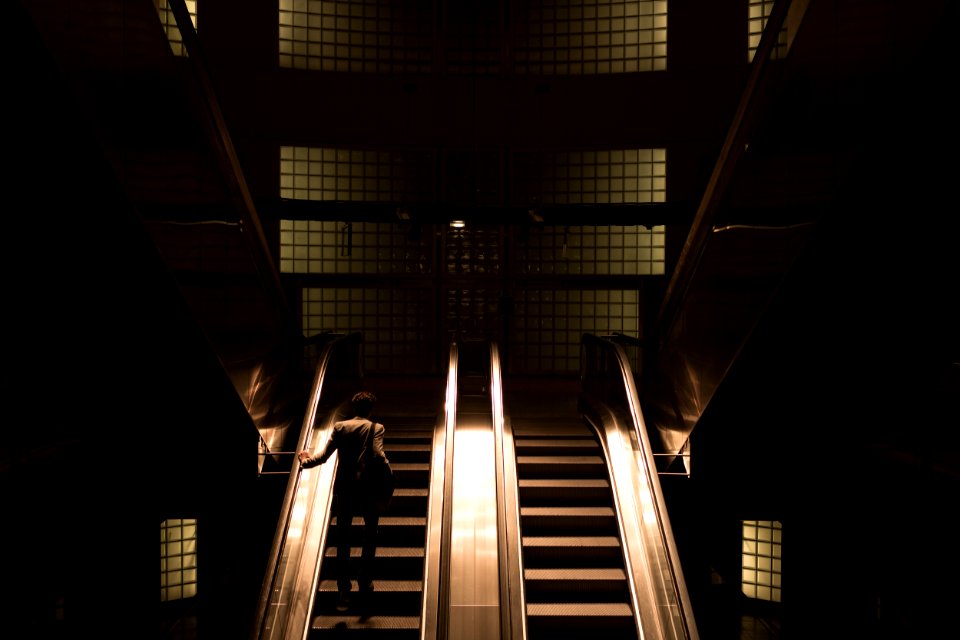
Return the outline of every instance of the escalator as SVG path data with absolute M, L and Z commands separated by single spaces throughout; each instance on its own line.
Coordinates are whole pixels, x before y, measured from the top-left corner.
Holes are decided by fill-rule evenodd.
M 579 381 L 505 379 L 503 389 L 506 441 L 513 444 L 504 454 L 512 459 L 516 474 L 523 621 L 522 632 L 512 636 L 530 640 L 567 635 L 598 634 L 605 638 L 697 640 L 698 634 L 634 383 L 632 370 L 623 348 L 610 339 L 584 334 L 581 344 L 581 373 Z
M 251 633 L 251 640 L 300 640 L 330 637 L 369 638 L 422 638 L 422 628 L 435 628 L 437 613 L 440 536 L 438 530 L 444 497 L 444 456 L 450 420 L 445 409 L 450 383 L 435 377 L 372 380 L 362 375 L 359 333 L 329 342 L 321 354 L 307 415 L 292 451 L 316 449 L 325 443 L 336 421 L 345 419 L 351 409 L 349 399 L 358 389 L 372 390 L 378 399 L 371 418 L 385 425 L 384 447 L 397 481 L 394 497 L 379 521 L 378 545 L 374 567 L 374 593 L 364 610 L 336 611 L 337 589 L 335 571 L 337 528 L 333 482 L 339 453 L 335 452 L 324 464 L 310 468 L 292 467 Z M 351 563 L 359 563 L 361 548 L 351 548 Z M 362 529 L 362 518 L 356 518 L 350 526 Z M 455 379 L 455 358 L 448 375 Z
M 338 592 L 334 568 L 337 542 L 336 517 L 331 514 L 319 585 L 315 600 L 308 638 L 324 638 L 332 630 L 343 631 L 344 637 L 383 638 L 420 638 L 420 616 L 423 592 L 425 548 L 432 444 L 437 415 L 412 416 L 385 414 L 379 410 L 373 419 L 385 425 L 384 448 L 397 480 L 395 494 L 387 510 L 380 518 L 374 580 L 374 592 L 367 611 L 369 615 L 361 618 L 357 611 L 337 612 L 335 606 Z M 354 540 L 359 541 L 363 522 L 361 516 L 353 520 Z M 351 563 L 359 561 L 361 548 L 357 546 L 351 549 Z
M 604 452 L 592 428 L 578 414 L 528 415 L 513 412 L 511 417 L 516 456 L 528 639 L 533 640 L 552 638 L 571 633 L 597 633 L 608 639 L 639 637 L 631 605 L 630 591 Z
M 697 640 L 697 632 L 628 364 L 621 347 L 601 338 L 584 336 L 580 381 L 503 382 L 496 345 L 463 344 L 461 380 L 457 375 L 461 350 L 452 344 L 446 387 L 430 388 L 419 402 L 402 389 L 390 400 L 381 395 L 373 417 L 386 426 L 385 449 L 399 480 L 395 500 L 381 519 L 372 602 L 362 618 L 357 611 L 336 612 L 335 552 L 337 534 L 332 491 L 334 463 L 292 474 L 285 517 L 278 528 L 276 560 L 265 578 L 254 638 L 378 638 L 535 640 L 559 635 L 600 633 L 606 638 Z M 335 420 L 343 418 L 342 407 L 306 417 L 300 443 L 313 448 L 325 440 Z M 351 560 L 359 562 L 360 547 L 354 547 Z

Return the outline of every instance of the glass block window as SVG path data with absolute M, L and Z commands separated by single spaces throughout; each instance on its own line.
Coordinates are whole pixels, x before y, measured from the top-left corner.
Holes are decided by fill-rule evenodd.
M 188 55 L 173 12 L 170 8 L 167 0 L 154 0 L 163 27 L 166 34 L 174 55 L 185 57 Z M 197 28 L 197 0 L 184 0 L 190 16 L 195 31 Z
M 609 334 L 614 331 L 639 337 L 640 325 L 640 311 L 639 292 L 635 290 L 541 290 L 519 290 L 514 293 L 512 317 L 510 325 L 511 371 L 515 373 L 547 373 L 570 374 L 580 372 L 580 341 L 583 333 Z
M 667 0 L 527 0 L 518 4 L 512 14 L 512 28 L 514 32 L 514 69 L 521 74 L 569 75 L 627 73 L 666 70 L 667 61 Z
M 752 62 L 760 42 L 761 36 L 774 4 L 774 0 L 749 0 L 748 15 L 748 62 Z M 780 59 L 784 57 L 786 52 L 787 36 L 786 24 L 779 33 L 777 42 L 771 52 L 771 59 Z
M 197 596 L 197 519 L 168 519 L 161 523 L 160 539 L 161 547 L 161 601 L 178 600 Z
M 500 227 L 490 227 L 471 225 L 463 228 L 449 228 L 445 236 L 445 252 L 446 272 L 452 274 L 496 274 L 500 272 L 501 265 L 500 246 Z
M 742 525 L 742 569 L 741 586 L 743 594 L 751 598 L 776 602 L 781 602 L 781 522 L 775 521 L 743 520 Z
M 620 204 L 661 203 L 666 201 L 666 148 L 556 152 L 526 152 L 514 154 L 516 200 L 526 206 L 578 204 Z
M 501 297 L 500 288 L 489 288 L 473 286 L 466 288 L 451 288 L 445 290 L 445 324 L 449 340 L 495 339 L 502 334 Z
M 413 232 L 411 226 L 381 223 L 329 221 L 280 220 L 280 273 L 342 274 L 427 274 L 432 272 L 432 259 L 429 233 Z
M 426 320 L 433 317 L 433 291 L 429 288 L 355 288 L 303 288 L 302 293 L 302 314 L 304 335 L 313 335 L 326 331 L 341 333 L 361 332 L 363 337 L 364 370 L 385 373 L 418 371 L 434 372 L 436 359 L 435 330 Z
M 295 68 L 323 71 L 385 73 L 428 73 L 432 71 L 433 49 L 433 0 L 279 0 L 279 65 L 284 68 Z
M 548 275 L 561 274 L 594 275 L 663 275 L 665 271 L 665 226 L 655 226 L 650 229 L 639 226 L 545 226 L 532 228 L 517 241 L 516 252 L 517 268 L 524 274 Z
M 412 203 L 431 200 L 435 192 L 434 184 L 435 168 L 434 153 L 426 151 L 388 151 L 282 146 L 280 150 L 280 198 L 321 201 L 380 202 Z

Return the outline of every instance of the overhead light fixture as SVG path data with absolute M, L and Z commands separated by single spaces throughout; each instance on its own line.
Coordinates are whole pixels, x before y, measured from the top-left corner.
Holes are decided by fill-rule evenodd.
M 449 224 L 451 228 L 453 228 L 460 229 L 465 227 L 465 221 L 461 220 L 452 220 Z

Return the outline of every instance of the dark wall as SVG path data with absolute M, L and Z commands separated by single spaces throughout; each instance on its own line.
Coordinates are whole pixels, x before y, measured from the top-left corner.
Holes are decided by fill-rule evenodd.
M 955 246 L 960 230 L 956 216 L 938 213 L 952 208 L 955 197 L 953 170 L 943 162 L 942 150 L 954 142 L 957 100 L 946 79 L 955 71 L 948 33 L 957 11 L 930 2 L 930 13 L 899 35 L 905 44 L 878 56 L 827 94 L 795 91 L 790 112 L 796 124 L 818 117 L 816 133 L 831 141 L 830 151 L 847 165 L 836 201 L 825 207 L 815 238 L 770 305 L 753 338 L 697 426 L 692 441 L 694 478 L 674 492 L 688 501 L 676 510 L 694 571 L 701 577 L 711 566 L 733 585 L 738 582 L 739 556 L 730 539 L 741 517 L 783 521 L 783 629 L 792 637 L 938 637 L 955 629 L 954 609 L 958 590 L 947 577 L 960 570 L 960 551 L 952 515 L 960 488 L 960 333 L 960 312 L 955 302 L 960 266 Z M 737 597 L 716 586 L 713 600 Z M 725 610 L 727 629 L 736 624 Z
M 158 576 L 159 524 L 164 518 L 197 517 L 200 529 L 199 569 L 204 584 L 198 599 L 200 610 L 212 612 L 203 623 L 219 627 L 218 610 L 240 606 L 249 610 L 262 573 L 256 561 L 260 532 L 250 498 L 256 491 L 256 431 L 218 361 L 187 309 L 134 211 L 125 200 L 99 147 L 86 134 L 91 127 L 78 120 L 73 98 L 39 43 L 31 23 L 16 5 L 4 16 L 11 20 L 10 50 L 4 50 L 8 122 L 4 135 L 3 287 L 5 300 L 4 405 L 7 410 L 0 447 L 0 490 L 5 511 L 2 540 L 8 559 L 2 604 L 5 632 L 23 628 L 22 637 L 147 637 L 154 634 L 160 604 Z M 245 564 L 234 565 L 237 551 L 244 552 Z

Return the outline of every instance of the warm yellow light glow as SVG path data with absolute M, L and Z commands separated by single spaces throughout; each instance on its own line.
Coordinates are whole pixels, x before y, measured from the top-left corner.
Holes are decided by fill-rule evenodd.
M 462 220 L 452 220 L 449 225 L 453 228 L 464 228 L 466 223 Z

